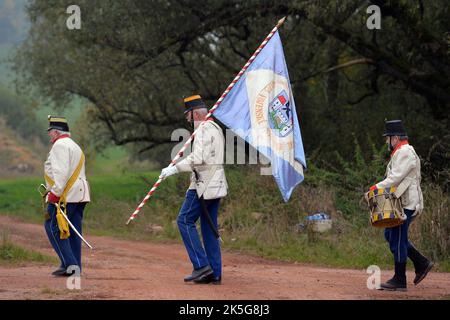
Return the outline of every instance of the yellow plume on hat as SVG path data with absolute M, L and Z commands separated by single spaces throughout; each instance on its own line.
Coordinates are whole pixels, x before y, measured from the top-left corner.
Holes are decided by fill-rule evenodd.
M 67 120 L 65 117 L 48 115 L 49 127 L 47 130 L 48 131 L 52 129 L 61 130 L 59 131 L 69 132 L 69 128 Z
M 192 95 L 192 96 L 185 98 L 184 101 L 185 103 L 188 102 L 199 99 L 201 100 L 201 96 L 199 95 Z
M 201 108 L 206 108 L 206 106 L 202 99 L 200 95 L 197 94 L 184 98 L 185 111 L 183 112 L 186 113 L 194 109 Z

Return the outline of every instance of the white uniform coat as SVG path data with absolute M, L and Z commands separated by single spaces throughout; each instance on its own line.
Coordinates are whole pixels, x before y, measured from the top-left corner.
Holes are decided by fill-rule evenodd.
M 68 181 L 78 165 L 82 154 L 81 148 L 69 137 L 57 139 L 53 145 L 48 155 L 44 168 L 46 175 L 56 183 L 51 187 L 47 184 L 47 189 L 57 196 L 61 196 Z M 72 187 L 67 194 L 66 201 L 69 203 L 90 202 L 90 188 L 85 173 L 85 166 L 83 163 L 79 176 Z
M 384 180 L 376 184 L 376 188 L 388 188 L 392 186 L 398 187 L 395 195 L 401 199 L 403 208 L 415 211 L 414 215 L 420 214 L 423 209 L 423 197 L 420 185 L 421 181 L 421 167 L 420 160 L 413 147 L 409 143 L 401 146 L 395 152 L 387 166 L 386 177 Z
M 197 182 L 193 172 L 191 176 L 191 183 L 188 189 L 196 189 L 198 197 L 203 196 L 205 200 L 225 197 L 227 194 L 228 186 L 223 166 L 225 140 L 221 128 L 213 121 L 208 120 L 202 125 L 196 134 L 194 139 L 192 152 L 186 158 L 179 162 L 176 166 L 179 172 L 186 172 L 196 170 L 199 175 L 199 182 Z

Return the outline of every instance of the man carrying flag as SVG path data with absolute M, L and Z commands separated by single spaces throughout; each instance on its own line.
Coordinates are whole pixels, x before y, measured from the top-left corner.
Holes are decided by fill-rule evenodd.
M 181 171 L 192 170 L 196 165 L 192 163 L 196 158 L 201 159 L 209 153 L 197 153 L 196 146 L 215 145 L 217 151 L 215 157 L 223 162 L 223 136 L 220 131 L 220 138 L 213 141 L 203 138 L 201 144 L 197 138 L 207 127 L 211 134 L 216 123 L 210 120 L 213 113 L 215 117 L 271 160 L 273 174 L 281 191 L 284 201 L 288 201 L 294 188 L 304 180 L 303 169 L 306 165 L 301 136 L 282 46 L 277 30 L 286 19 L 282 17 L 209 111 L 200 116 L 193 112 L 193 120 L 198 122 L 195 126 L 195 130 L 168 167 L 163 169 L 159 178 L 129 218 L 127 224 L 134 220 L 142 208 L 154 193 L 164 178 Z M 193 209 L 188 204 L 194 204 L 197 208 L 202 194 L 198 192 L 198 185 L 194 184 L 198 195 L 189 190 L 179 216 L 178 223 L 181 231 L 186 229 L 183 239 L 194 267 L 194 272 L 185 281 L 196 279 L 200 280 L 211 272 L 209 266 L 205 266 L 208 262 L 202 250 L 195 251 L 188 248 L 200 248 L 197 232 L 187 232 L 195 230 L 195 222 L 200 214 L 199 209 L 195 209 L 196 215 L 188 215 L 195 220 L 188 224 L 180 218 Z M 212 200 L 226 195 L 226 182 L 222 167 L 218 164 L 209 167 L 209 176 L 223 182 L 216 186 Z M 183 156 L 183 152 L 194 139 L 194 153 L 178 164 L 177 160 Z M 196 105 L 205 105 L 195 100 L 201 100 L 199 96 L 197 98 L 191 97 L 184 101 L 188 110 Z M 214 267 L 214 263 L 209 260 L 216 280 L 220 283 L 221 270 Z M 213 246 L 220 249 L 217 232 L 213 232 L 217 241 Z M 202 232 L 212 232 L 214 228 L 202 228 Z M 212 220 L 209 224 L 214 224 L 214 214 L 210 212 Z M 216 265 L 220 262 L 220 256 L 217 256 Z M 203 177 L 205 184 L 209 180 Z M 205 191 L 203 199 L 207 199 Z M 201 177 L 197 181 L 203 182 Z
M 177 222 L 186 249 L 193 266 L 193 273 L 184 278 L 185 282 L 220 284 L 222 273 L 221 250 L 217 231 L 218 225 L 217 220 L 220 198 L 227 196 L 228 187 L 223 167 L 224 149 L 224 137 L 221 128 L 210 117 L 206 122 L 207 108 L 200 95 L 195 95 L 184 99 L 186 119 L 198 132 L 194 140 L 192 153 L 177 164 L 164 168 L 161 173 L 160 178 L 164 179 L 179 172 L 191 172 L 191 183 L 187 191 L 185 200 L 180 210 Z M 201 243 L 196 227 L 196 222 L 200 218 L 204 249 Z
M 215 117 L 254 147 L 271 161 L 272 173 L 279 187 L 285 202 L 289 200 L 293 190 L 304 179 L 303 170 L 306 166 L 305 156 L 296 111 L 296 107 L 292 93 L 281 41 L 277 31 L 249 66 L 247 70 L 235 84 L 233 88 L 223 100 L 220 106 L 214 113 Z
M 285 17 L 280 20 L 263 41 L 209 111 L 203 119 L 208 120 L 213 114 L 218 119 L 271 160 L 273 174 L 281 191 L 284 200 L 288 201 L 295 186 L 302 182 L 304 178 L 303 173 L 306 164 L 294 100 L 292 94 L 288 73 L 278 29 L 285 22 Z M 163 179 L 162 174 L 128 219 L 127 225 L 136 218 L 140 211 L 157 189 Z M 170 168 L 175 165 L 193 139 L 197 130 L 195 130 L 172 161 L 170 166 L 166 168 L 171 172 Z

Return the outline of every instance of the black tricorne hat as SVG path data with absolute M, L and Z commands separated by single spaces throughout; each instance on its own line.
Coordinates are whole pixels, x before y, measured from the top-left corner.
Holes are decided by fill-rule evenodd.
M 200 95 L 193 95 L 184 99 L 185 110 L 184 113 L 186 113 L 194 109 L 201 108 L 207 108 Z
M 55 116 L 48 115 L 49 126 L 47 130 L 48 131 L 54 129 L 66 132 L 69 132 L 69 127 L 67 121 L 65 117 Z
M 407 137 L 407 134 L 405 129 L 401 120 L 393 120 L 389 121 L 385 121 L 386 132 L 382 135 L 385 136 L 392 136 Z

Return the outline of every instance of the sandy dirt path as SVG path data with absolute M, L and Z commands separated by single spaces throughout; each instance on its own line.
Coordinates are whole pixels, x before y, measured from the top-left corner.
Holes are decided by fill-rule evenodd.
M 365 270 L 337 269 L 309 265 L 268 260 L 248 255 L 227 251 L 223 252 L 223 277 L 221 286 L 188 284 L 183 282 L 183 277 L 191 271 L 191 265 L 182 244 L 166 244 L 121 240 L 109 237 L 86 236 L 95 247 L 94 251 L 84 248 L 83 254 L 84 266 L 81 282 L 81 290 L 69 290 L 66 286 L 66 278 L 53 277 L 49 274 L 58 266 L 39 263 L 27 263 L 14 266 L 0 266 L 0 299 L 178 299 L 224 299 L 244 300 L 253 299 L 385 299 L 438 299 L 450 297 L 450 273 L 430 273 L 424 281 L 416 287 L 412 284 L 413 272 L 408 271 L 408 293 L 369 290 L 366 286 L 367 276 Z M 8 230 L 11 240 L 23 246 L 49 255 L 56 256 L 47 240 L 43 226 L 20 222 L 8 217 L 0 216 L 0 230 Z M 392 270 L 382 271 L 382 281 L 387 280 L 392 274 Z

